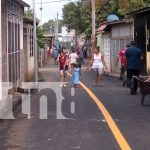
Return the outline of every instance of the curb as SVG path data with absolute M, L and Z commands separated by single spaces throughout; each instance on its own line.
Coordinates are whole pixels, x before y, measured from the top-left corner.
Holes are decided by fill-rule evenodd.
M 119 79 L 119 74 L 118 76 L 116 75 L 111 74 L 107 73 L 103 74 L 106 76 L 117 78 Z

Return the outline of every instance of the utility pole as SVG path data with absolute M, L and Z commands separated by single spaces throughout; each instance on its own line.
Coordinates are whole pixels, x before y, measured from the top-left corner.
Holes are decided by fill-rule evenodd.
M 41 20 L 40 18 L 41 22 L 41 30 L 42 28 L 42 11 L 43 9 L 42 4 L 42 0 L 41 1 L 41 5 L 40 9 L 41 13 Z
M 96 20 L 95 13 L 95 9 L 96 11 L 95 4 L 95 0 L 91 0 L 92 8 L 92 47 L 94 48 L 96 45 L 95 30 L 95 18 Z
M 57 50 L 59 48 L 58 45 L 58 13 L 57 11 L 57 15 L 56 26 L 56 44 Z
M 35 0 L 32 0 L 33 12 L 33 43 L 34 47 L 33 45 L 34 49 L 34 58 L 35 72 L 35 82 L 38 82 L 38 69 L 37 54 L 37 41 L 36 26 L 36 20 L 35 5 Z

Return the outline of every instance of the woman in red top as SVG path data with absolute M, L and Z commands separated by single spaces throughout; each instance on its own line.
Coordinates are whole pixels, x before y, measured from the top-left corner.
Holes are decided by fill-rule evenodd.
M 67 60 L 67 56 L 66 55 L 62 50 L 59 56 L 58 55 L 57 61 L 59 62 L 60 66 L 59 68 L 60 72 L 61 83 L 60 86 L 62 87 L 64 87 L 62 86 L 66 87 L 65 83 L 63 86 L 63 81 L 64 83 L 66 80 L 66 76 L 68 68 Z

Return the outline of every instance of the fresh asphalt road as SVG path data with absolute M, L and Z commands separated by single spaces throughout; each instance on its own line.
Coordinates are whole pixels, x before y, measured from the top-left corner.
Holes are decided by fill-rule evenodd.
M 119 139 L 115 138 L 114 134 L 112 131 L 116 132 L 113 125 L 111 130 L 106 119 L 105 119 L 101 110 L 85 90 L 81 87 L 75 90 L 73 95 L 71 91 L 72 89 L 70 83 L 66 88 L 62 88 L 62 94 L 64 98 L 62 105 L 62 112 L 65 117 L 70 118 L 65 120 L 61 120 L 56 118 L 56 94 L 51 88 L 46 88 L 37 93 L 33 93 L 31 100 L 31 119 L 28 121 L 27 116 L 21 113 L 21 106 L 18 107 L 15 113 L 16 119 L 14 120 L 6 120 L 0 122 L 0 150 L 117 150 L 121 149 L 118 143 Z M 89 88 L 91 93 L 95 94 L 99 100 L 105 107 L 111 116 L 114 122 L 117 126 L 130 148 L 134 150 L 149 150 L 150 144 L 150 116 L 149 118 L 150 110 L 150 97 L 146 98 L 144 107 L 140 107 L 140 92 L 135 96 L 130 96 L 128 88 L 123 88 L 120 79 L 105 76 L 101 87 L 92 87 L 93 81 L 93 76 L 92 72 L 84 70 L 81 76 L 81 81 Z M 57 68 L 51 65 L 46 68 L 41 69 L 42 76 L 46 79 L 46 83 L 51 82 L 59 82 L 59 73 Z M 48 119 L 44 120 L 39 120 L 39 100 L 42 95 L 46 95 L 48 100 Z M 74 102 L 75 108 L 75 112 L 71 112 L 71 102 Z

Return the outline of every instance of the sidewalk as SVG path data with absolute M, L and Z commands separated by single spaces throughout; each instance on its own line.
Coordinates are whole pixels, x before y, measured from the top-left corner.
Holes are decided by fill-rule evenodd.
M 4 97 L 4 100 L 1 101 L 0 106 L 0 119 L 6 119 L 8 116 L 8 120 L 9 118 L 11 115 L 11 114 L 13 115 L 15 110 L 20 103 L 21 103 L 22 99 L 21 93 L 17 92 L 15 92 L 11 94 L 8 96 L 12 96 L 10 98 L 12 99 L 9 99 L 9 97 Z
M 120 76 L 121 75 L 117 72 L 107 72 L 104 74 L 112 77 L 119 78 Z

